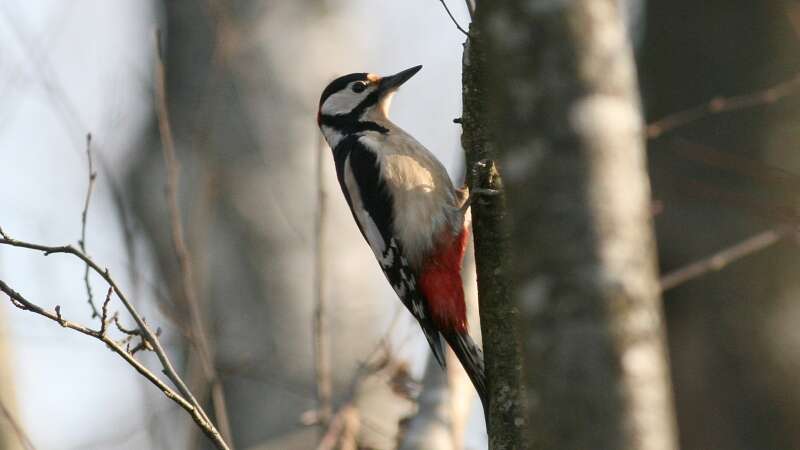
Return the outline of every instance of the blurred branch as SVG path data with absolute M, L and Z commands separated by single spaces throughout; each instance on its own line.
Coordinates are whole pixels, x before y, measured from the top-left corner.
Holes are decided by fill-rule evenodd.
M 213 355 L 199 302 L 196 294 L 190 253 L 186 244 L 180 210 L 177 197 L 180 178 L 180 164 L 176 155 L 166 99 L 166 89 L 165 70 L 160 43 L 160 32 L 156 30 L 155 37 L 156 53 L 157 57 L 155 82 L 157 115 L 167 173 L 166 194 L 170 216 L 172 237 L 181 275 L 183 291 L 188 309 L 192 340 L 198 351 L 206 380 L 210 383 L 212 404 L 222 433 L 228 443 L 232 446 L 232 435 L 225 402 L 224 390 L 213 363 Z
M 44 92 L 51 101 L 57 112 L 76 151 L 79 151 L 81 145 L 80 138 L 87 128 L 84 124 L 78 109 L 67 94 L 58 77 L 53 75 L 57 72 L 53 67 L 48 57 L 42 49 L 37 48 L 33 41 L 23 28 L 21 19 L 15 16 L 8 7 L 9 2 L 0 2 L 5 23 L 11 31 L 14 38 L 23 50 L 23 54 L 30 60 L 32 66 L 36 68 L 36 73 Z
M 316 167 L 317 185 L 317 213 L 314 232 L 315 242 L 314 280 L 315 300 L 313 322 L 315 350 L 315 360 L 319 423 L 323 426 L 327 425 L 332 413 L 332 390 L 330 344 L 326 298 L 324 290 L 324 263 L 325 259 L 324 246 L 324 234 L 326 214 L 326 194 L 324 185 L 323 158 L 327 147 L 321 137 L 318 142 Z
M 800 188 L 800 176 L 787 170 L 769 165 L 757 160 L 742 156 L 730 151 L 725 151 L 703 144 L 696 143 L 683 138 L 673 139 L 669 149 L 684 159 L 718 169 L 725 170 L 735 174 L 751 178 L 768 189 L 776 189 L 782 193 L 786 193 L 792 200 Z
M 445 1 L 446 0 L 438 0 L 440 1 L 451 20 L 460 32 L 464 34 L 465 36 L 469 37 L 469 36 L 468 32 L 463 29 L 454 17 L 448 7 Z M 469 0 L 467 0 L 468 10 L 469 8 Z M 470 16 L 472 14 L 471 10 L 470 12 Z
M 48 54 L 49 50 L 43 41 L 45 37 L 50 42 L 58 41 L 68 21 L 62 20 L 73 6 L 73 2 L 64 2 L 61 8 L 53 8 L 44 27 L 41 42 L 36 43 L 34 37 L 28 34 L 22 25 L 25 23 L 8 8 L 9 2 L 0 2 L 3 20 L 12 31 L 26 58 L 35 69 L 36 78 L 72 143 L 75 150 L 79 151 L 80 142 L 78 137 L 84 134 L 87 129 L 78 109 L 62 86 Z M 107 177 L 106 182 L 111 191 L 124 234 L 126 249 L 131 260 L 135 260 L 135 248 L 133 241 L 132 225 L 128 219 L 121 188 L 114 177 Z M 111 165 L 100 152 L 97 157 L 101 170 L 107 174 L 111 174 Z M 11 121 L 0 117 L 0 126 Z M 131 278 L 136 279 L 137 272 L 131 270 Z M 20 75 L 28 72 L 20 70 Z M 8 108 L 7 102 L 1 106 Z M 96 313 L 95 307 L 92 313 Z
M 469 14 L 471 19 L 474 19 L 475 9 L 475 3 L 473 3 L 477 0 L 465 0 L 465 3 Z
M 772 104 L 800 91 L 800 73 L 792 78 L 762 90 L 737 96 L 725 97 L 716 97 L 707 102 L 691 108 L 668 115 L 647 125 L 646 130 L 647 139 L 655 139 L 668 132 L 708 116 L 750 108 L 761 105 Z
M 25 450 L 35 450 L 35 448 L 27 434 L 21 425 L 0 398 L 0 412 L 9 424 L 14 433 Z
M 688 265 L 668 273 L 660 278 L 661 292 L 672 289 L 694 279 L 722 269 L 732 263 L 757 252 L 764 250 L 781 241 L 796 234 L 797 230 L 796 226 L 784 226 L 761 232 L 736 244 Z
M 348 403 L 338 410 L 338 411 L 332 418 L 325 434 L 317 447 L 317 450 L 334 450 L 336 449 L 341 437 L 346 435 L 348 423 L 352 422 L 351 416 L 358 414 L 356 408 L 350 403 Z
M 349 448 L 356 449 L 356 430 L 359 426 L 361 420 L 357 404 L 359 392 L 364 389 L 369 378 L 380 373 L 384 374 L 394 393 L 405 398 L 413 398 L 414 383 L 408 372 L 406 364 L 395 359 L 387 341 L 387 337 L 393 326 L 393 322 L 387 333 L 359 366 L 351 382 L 344 402 L 328 419 L 324 433 L 318 445 L 316 450 L 332 449 L 337 448 L 341 450 Z M 301 422 L 308 426 L 322 423 L 324 418 L 320 416 L 319 410 L 311 410 L 301 415 Z
M 100 329 L 95 330 L 62 318 L 60 306 L 56 306 L 54 311 L 49 311 L 29 301 L 0 279 L 0 290 L 9 296 L 13 305 L 20 309 L 30 311 L 52 320 L 62 326 L 102 341 L 110 349 L 121 357 L 136 370 L 164 393 L 166 397 L 172 400 L 187 412 L 218 449 L 223 450 L 230 449 L 199 403 L 176 371 L 158 338 L 157 333 L 153 331 L 120 288 L 108 269 L 103 269 L 87 254 L 71 245 L 59 246 L 47 246 L 13 239 L 0 228 L 0 244 L 43 252 L 45 256 L 62 253 L 73 255 L 86 264 L 108 284 L 136 324 L 140 337 L 156 355 L 162 367 L 162 371 L 181 393 L 176 392 L 137 360 L 132 353 L 108 335 L 108 321 L 114 319 L 108 317 L 108 304 L 110 300 L 110 292 L 102 308 Z
M 84 206 L 81 215 L 81 236 L 78 242 L 80 248 L 82 252 L 86 253 L 86 234 L 87 216 L 92 194 L 96 179 L 97 174 L 94 169 L 91 148 L 92 135 L 89 132 L 86 136 L 86 152 L 88 164 L 88 184 L 86 192 Z M 99 314 L 93 300 L 93 295 L 89 275 L 90 271 L 88 265 L 85 265 L 84 276 L 84 281 L 87 294 L 87 299 L 92 311 L 92 318 L 98 318 Z
M 454 450 L 463 449 L 463 430 L 456 426 L 456 420 L 457 412 L 453 406 L 452 396 L 454 392 L 451 376 L 453 372 L 461 371 L 462 376 L 460 393 L 465 393 L 471 401 L 474 390 L 470 382 L 452 351 L 447 353 L 447 370 L 441 370 L 431 352 L 429 356 L 422 382 L 422 391 L 417 399 L 417 410 L 415 414 L 406 420 L 405 428 L 401 435 L 398 450 L 421 450 L 433 448 Z
M 453 450 L 463 449 L 466 438 L 466 430 L 468 429 L 469 419 L 475 397 L 475 391 L 467 374 L 456 358 L 454 353 L 449 352 L 447 356 L 450 360 L 446 370 L 447 380 L 448 408 L 450 416 L 450 432 Z

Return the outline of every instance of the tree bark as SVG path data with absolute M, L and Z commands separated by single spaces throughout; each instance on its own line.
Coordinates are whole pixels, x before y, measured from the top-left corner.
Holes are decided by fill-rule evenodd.
M 508 279 L 508 234 L 504 225 L 506 209 L 500 176 L 492 160 L 496 158 L 496 149 L 490 133 L 485 80 L 487 70 L 482 35 L 472 26 L 464 48 L 462 74 L 463 116 L 462 146 L 465 152 L 467 186 L 497 190 L 499 195 L 474 199 L 471 209 L 481 328 L 489 402 L 484 408 L 490 449 L 525 449 L 523 429 L 525 420 L 522 399 L 522 358 L 518 327 L 518 310 L 511 300 Z M 476 16 L 482 11 L 479 6 Z
M 650 192 L 646 173 L 637 83 L 630 46 L 616 0 L 574 0 L 525 2 L 518 0 L 499 0 L 484 3 L 476 18 L 487 43 L 488 74 L 485 86 L 494 108 L 491 128 L 498 141 L 507 192 L 511 227 L 514 292 L 525 324 L 525 363 L 530 447 L 538 449 L 672 450 L 677 447 L 649 210 Z

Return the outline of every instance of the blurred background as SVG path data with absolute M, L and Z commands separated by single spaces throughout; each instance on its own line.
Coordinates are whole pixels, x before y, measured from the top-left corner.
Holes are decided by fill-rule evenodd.
M 40 0 L 33 2 L 1 0 L 0 19 L 0 226 L 13 238 L 50 245 L 75 244 L 81 235 L 81 215 L 89 182 L 85 136 L 90 133 L 96 180 L 86 226 L 86 249 L 102 267 L 107 267 L 150 323 L 163 329 L 162 342 L 194 391 L 210 405 L 221 391 L 236 449 L 313 449 L 327 428 L 316 423 L 317 396 L 313 310 L 321 292 L 327 306 L 333 414 L 344 422 L 342 435 L 362 448 L 485 448 L 485 432 L 476 401 L 457 373 L 427 372 L 428 346 L 389 288 L 352 221 L 335 180 L 332 161 L 314 122 L 320 92 L 335 75 L 365 71 L 387 74 L 421 63 L 425 68 L 395 97 L 392 118 L 433 151 L 458 181 L 463 171 L 459 138 L 461 52 L 464 39 L 436 0 L 381 2 L 365 0 L 244 1 Z M 785 238 L 761 251 L 665 292 L 671 362 L 682 449 L 800 449 L 800 302 L 796 244 Z M 647 141 L 662 272 L 670 272 L 777 226 L 795 206 L 800 170 L 800 107 L 792 84 L 781 97 L 733 112 L 709 115 Z M 0 416 L 0 449 L 23 449 L 8 417 L 12 417 L 37 449 L 207 449 L 208 443 L 184 413 L 99 342 L 12 306 L 4 297 L 0 309 L 0 399 L 6 413 Z M 719 97 L 753 93 L 797 78 L 800 70 L 800 9 L 794 0 L 676 0 L 669 2 L 624 2 L 636 43 L 643 100 L 648 122 Z M 94 325 L 83 280 L 84 266 L 73 258 L 0 246 L 0 278 L 32 301 L 51 309 L 59 304 L 66 319 Z M 161 29 L 168 109 L 182 171 L 179 198 L 194 275 L 194 288 L 212 353 L 211 376 L 198 347 L 172 241 L 164 188 L 166 175 L 155 105 L 156 29 Z M 455 19 L 465 26 L 469 21 L 464 1 L 448 2 Z M 96 300 L 106 293 L 100 277 L 91 276 Z M 318 233 L 320 188 L 324 193 L 323 229 Z M 152 353 L 136 355 L 157 371 Z M 416 422 L 413 398 L 423 393 Z M 427 446 L 413 440 L 425 435 Z

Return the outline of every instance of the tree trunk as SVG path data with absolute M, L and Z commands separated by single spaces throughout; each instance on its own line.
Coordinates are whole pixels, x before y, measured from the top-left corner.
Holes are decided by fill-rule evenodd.
M 507 191 L 511 227 L 514 292 L 525 324 L 525 362 L 530 446 L 537 449 L 582 450 L 672 450 L 677 447 L 650 220 L 650 193 L 646 172 L 638 91 L 631 50 L 616 0 L 588 0 L 525 2 L 515 0 L 484 2 L 476 19 L 487 44 L 489 74 L 485 86 L 494 108 L 491 129 L 497 138 Z
M 465 152 L 466 182 L 471 188 L 494 189 L 500 194 L 489 198 L 474 199 L 471 209 L 481 328 L 489 402 L 484 408 L 490 449 L 524 449 L 523 425 L 525 420 L 522 402 L 522 357 L 517 326 L 518 312 L 510 297 L 507 267 L 508 255 L 508 236 L 504 227 L 505 213 L 505 200 L 499 175 L 491 161 L 497 157 L 489 126 L 488 100 L 485 85 L 487 70 L 483 39 L 478 29 L 471 27 L 464 49 L 462 67 L 463 125 L 462 146 Z

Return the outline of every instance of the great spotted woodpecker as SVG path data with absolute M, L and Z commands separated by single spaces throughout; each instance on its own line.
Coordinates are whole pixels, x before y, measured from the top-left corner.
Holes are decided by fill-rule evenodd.
M 482 352 L 468 334 L 466 312 L 460 271 L 469 233 L 465 218 L 467 203 L 465 190 L 456 190 L 443 166 L 430 151 L 388 119 L 388 112 L 392 98 L 398 88 L 420 70 L 420 65 L 384 78 L 370 73 L 353 73 L 336 79 L 325 88 L 321 96 L 317 119 L 322 132 L 333 152 L 338 180 L 357 225 L 398 297 L 418 321 L 439 364 L 445 367 L 445 357 L 441 337 L 445 339 L 457 356 L 479 394 L 485 409 L 487 404 Z

